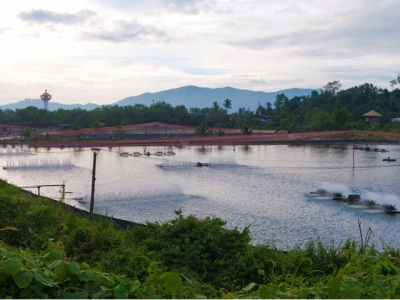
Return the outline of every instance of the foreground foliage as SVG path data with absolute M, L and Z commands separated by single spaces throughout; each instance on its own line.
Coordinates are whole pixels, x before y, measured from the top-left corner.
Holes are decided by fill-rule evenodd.
M 283 252 L 272 245 L 252 245 L 249 230 L 227 229 L 225 222 L 218 218 L 199 219 L 193 216 L 184 217 L 179 210 L 175 219 L 162 224 L 152 223 L 123 230 L 106 218 L 98 216 L 91 222 L 59 204 L 42 198 L 23 193 L 19 189 L 0 180 L 0 238 L 0 297 L 25 298 L 398 298 L 400 294 L 400 254 L 387 246 L 380 252 L 367 243 L 372 232 L 368 230 L 360 244 L 354 241 L 348 241 L 339 247 L 324 244 L 319 240 L 311 241 L 304 247 L 297 247 Z

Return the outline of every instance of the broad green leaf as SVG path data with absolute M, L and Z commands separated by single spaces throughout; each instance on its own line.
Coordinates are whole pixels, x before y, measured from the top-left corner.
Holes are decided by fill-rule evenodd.
M 345 288 L 343 296 L 346 298 L 351 299 L 359 299 L 361 296 L 362 288 L 362 284 L 355 279 L 350 277 L 347 277 L 344 282 L 344 286 Z
M 99 282 L 87 282 L 89 283 L 85 283 L 84 286 L 85 291 L 86 291 L 91 294 L 95 293 L 100 291 L 100 286 L 101 286 Z
M 115 280 L 111 277 L 107 276 L 106 274 L 98 273 L 93 279 L 93 280 L 98 282 L 103 286 L 107 287 L 111 287 L 114 286 L 115 282 Z
M 114 291 L 114 295 L 116 299 L 128 299 L 128 291 L 126 287 L 121 285 L 117 287 Z
M 162 278 L 164 283 L 164 287 L 169 291 L 174 294 L 177 290 L 181 288 L 182 284 L 182 282 L 181 278 L 178 274 L 170 272 L 165 272 L 167 273 L 163 273 L 161 277 Z
M 90 281 L 94 279 L 95 275 L 95 273 L 94 272 L 90 270 L 85 270 L 87 271 L 82 271 L 78 276 L 79 280 L 82 281 Z
M 68 265 L 68 271 L 73 274 L 75 274 L 79 273 L 80 269 L 79 265 L 75 262 L 70 262 Z
M 14 275 L 21 271 L 22 266 L 20 262 L 15 259 L 9 259 L 9 260 L 4 263 L 3 262 L 3 267 L 6 272 L 12 275 Z
M 60 264 L 61 264 L 65 263 L 62 261 L 64 260 L 58 259 L 52 262 L 52 263 L 48 265 L 48 267 L 51 271 L 53 269 Z
M 249 284 L 244 288 L 242 289 L 245 291 L 250 291 L 253 287 L 257 285 L 257 284 L 253 282 Z
M 103 299 L 107 297 L 107 296 L 112 296 L 112 294 L 108 291 L 101 291 L 97 292 L 91 295 L 93 299 Z M 112 297 L 108 297 L 110 298 Z
M 138 280 L 134 281 L 131 281 L 129 284 L 129 292 L 131 293 L 140 287 L 140 281 L 136 281 Z
M 86 263 L 84 262 L 80 264 L 81 269 L 85 270 L 89 270 L 90 268 L 90 266 Z
M 275 298 L 277 293 L 280 292 L 278 291 L 280 290 L 273 286 L 264 285 L 260 285 L 258 292 L 260 298 L 262 299 L 266 299 Z
M 341 296 L 340 289 L 342 285 L 342 281 L 340 279 L 336 278 L 332 278 L 328 281 L 327 285 L 328 289 L 328 297 L 332 299 L 336 299 L 341 298 Z
M 62 252 L 57 249 L 52 249 L 51 254 L 57 259 L 62 259 L 63 257 L 63 256 Z
M 19 288 L 25 288 L 29 286 L 34 277 L 32 273 L 25 271 L 21 272 L 20 272 L 14 275 L 13 278 L 14 282 L 16 283 Z
M 54 268 L 54 272 L 57 278 L 62 281 L 63 280 L 67 278 L 68 274 L 68 267 L 66 263 L 63 263 L 58 265 Z
M 225 299 L 235 299 L 236 297 L 234 293 L 230 292 L 226 294 L 224 294 L 222 298 Z
M 54 286 L 54 282 L 53 281 L 44 271 L 38 270 L 36 271 L 34 271 L 34 276 L 36 280 L 44 285 L 50 286 Z

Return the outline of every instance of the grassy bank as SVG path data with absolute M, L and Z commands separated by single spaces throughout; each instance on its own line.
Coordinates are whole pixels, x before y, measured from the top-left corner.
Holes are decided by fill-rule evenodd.
M 58 203 L 27 193 L 0 180 L 1 247 L 0 272 L 0 297 L 29 298 L 220 298 L 398 298 L 400 294 L 400 257 L 398 252 L 386 246 L 381 253 L 367 242 L 372 231 L 365 232 L 359 242 L 350 240 L 341 245 L 326 245 L 318 240 L 310 241 L 305 248 L 295 247 L 286 251 L 270 245 L 251 246 L 250 230 L 226 229 L 224 221 L 218 218 L 199 219 L 193 216 L 184 216 L 178 211 L 175 219 L 165 223 L 149 223 L 144 226 L 135 226 L 124 230 L 110 219 L 97 216 L 91 221 Z

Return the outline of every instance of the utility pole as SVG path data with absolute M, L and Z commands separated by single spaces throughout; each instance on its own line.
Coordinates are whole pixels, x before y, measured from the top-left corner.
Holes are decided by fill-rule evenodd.
M 94 219 L 93 218 L 94 199 L 95 183 L 96 177 L 95 179 L 96 167 L 96 157 L 99 152 L 102 149 L 98 148 L 91 148 L 91 151 L 92 149 L 94 155 L 93 160 L 92 180 L 92 182 L 91 198 L 90 207 L 90 220 Z

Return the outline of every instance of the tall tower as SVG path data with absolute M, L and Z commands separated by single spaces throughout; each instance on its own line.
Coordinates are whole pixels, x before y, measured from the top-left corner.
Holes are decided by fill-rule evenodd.
M 44 93 L 40 96 L 42 101 L 44 102 L 44 109 L 47 110 L 48 110 L 48 102 L 51 100 L 52 96 L 47 92 L 47 88 Z

